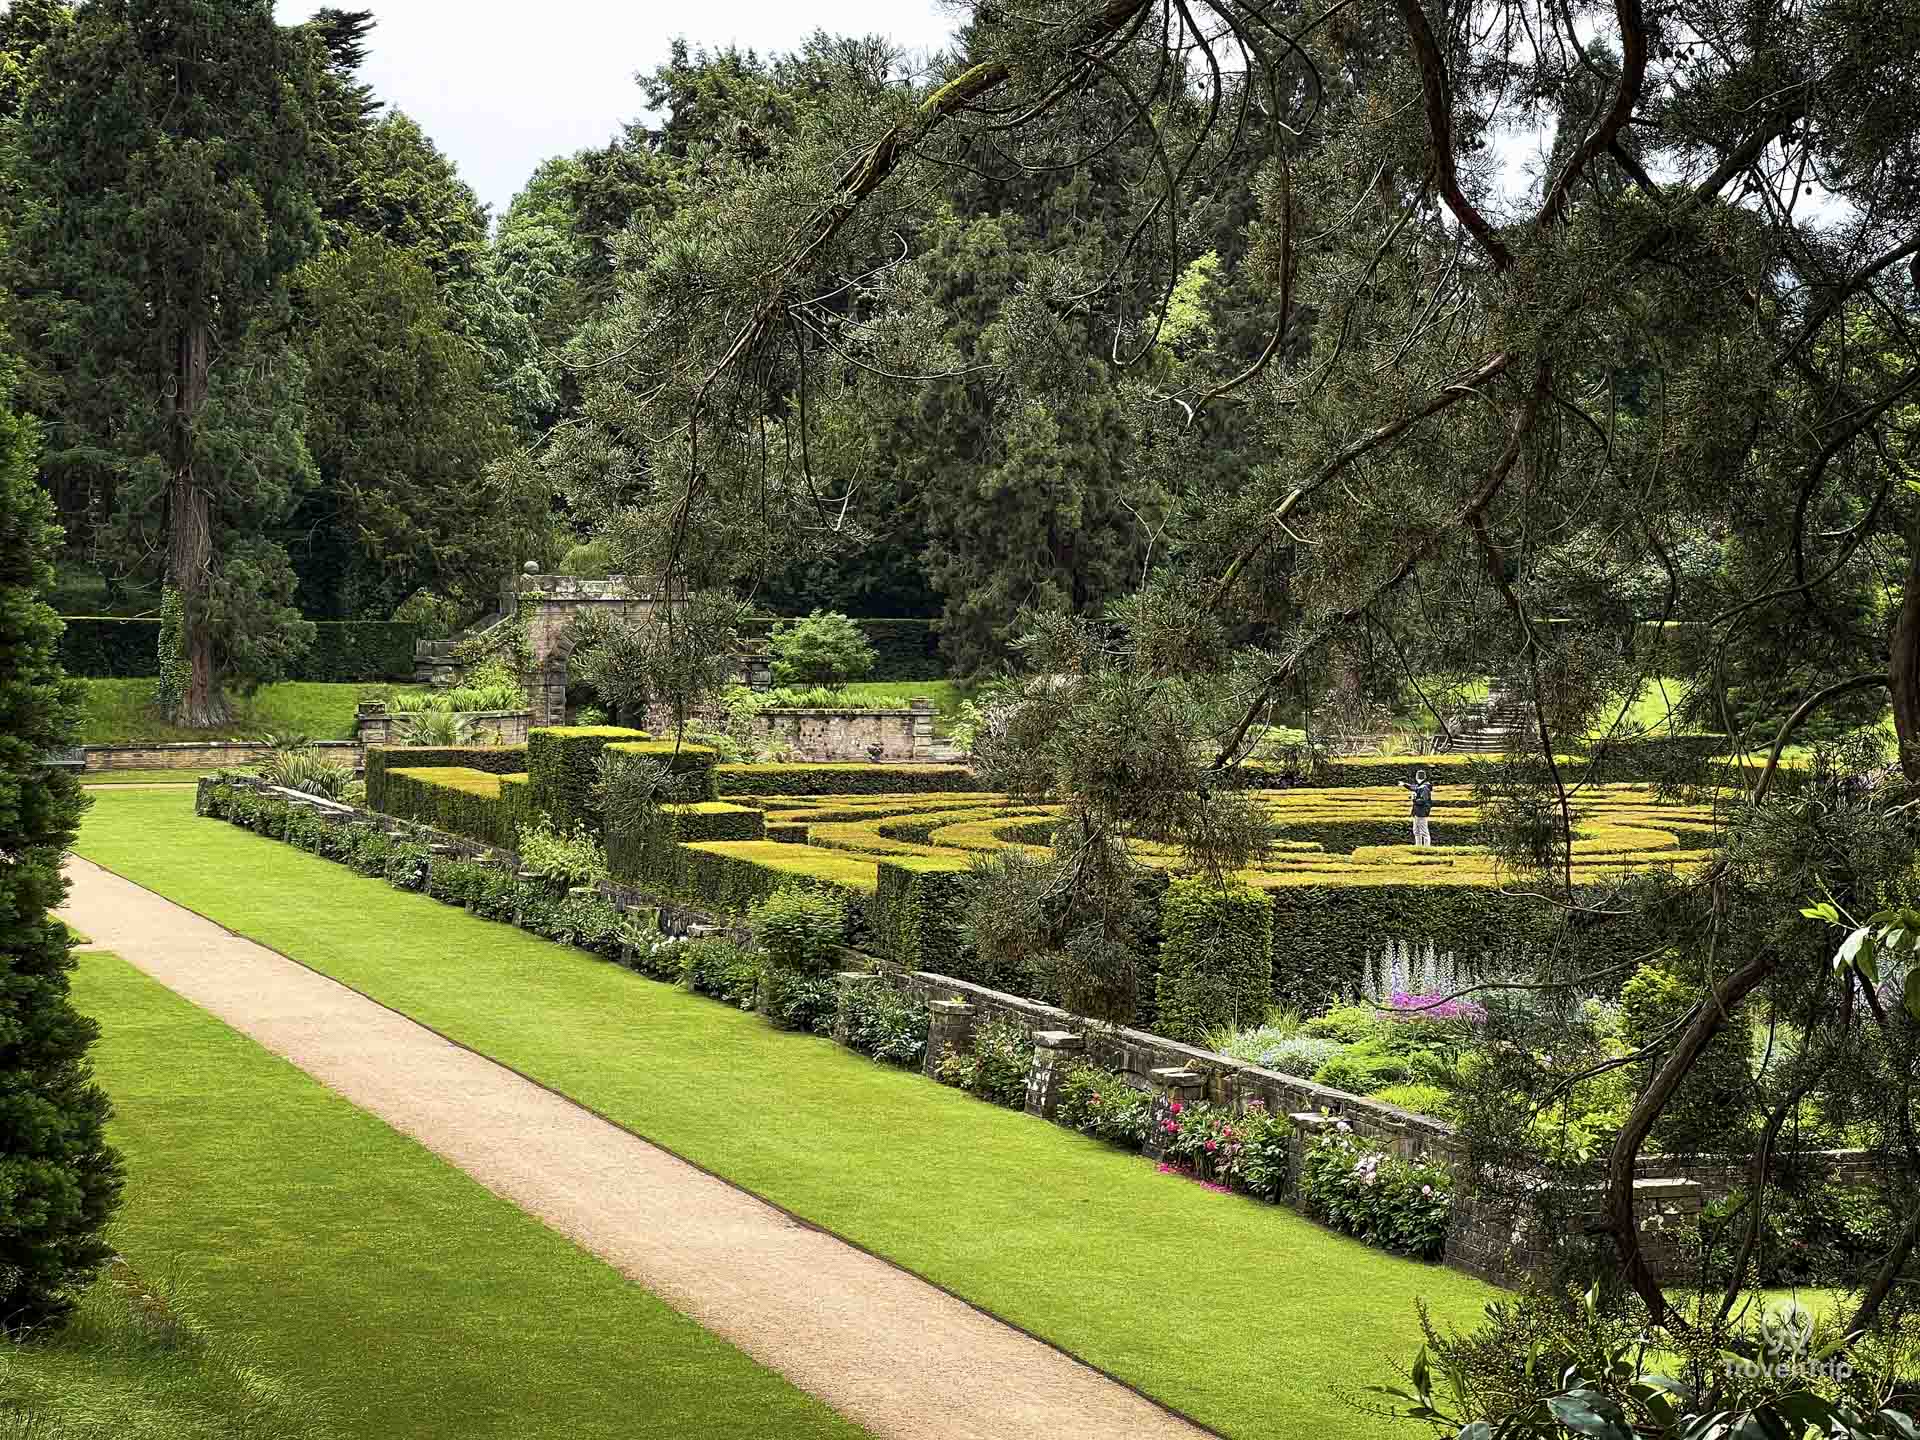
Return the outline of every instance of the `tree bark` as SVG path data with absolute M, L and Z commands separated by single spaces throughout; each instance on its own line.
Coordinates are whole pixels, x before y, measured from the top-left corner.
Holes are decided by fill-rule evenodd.
M 195 475 L 194 427 L 208 393 L 209 335 L 203 322 L 184 328 L 178 339 L 172 416 L 174 451 L 173 475 L 169 493 L 168 580 L 182 601 L 182 644 L 188 673 L 172 720 L 178 724 L 197 728 L 219 724 L 228 717 L 215 672 L 208 598 L 212 559 L 210 497 Z
M 1908 782 L 1920 783 L 1920 534 L 1908 535 L 1908 563 L 1901 602 L 1890 641 L 1889 678 L 1901 769 Z

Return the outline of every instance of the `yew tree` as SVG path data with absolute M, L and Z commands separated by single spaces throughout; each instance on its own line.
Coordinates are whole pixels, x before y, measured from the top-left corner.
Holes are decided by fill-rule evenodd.
M 272 669 L 303 644 L 286 556 L 265 537 L 310 475 L 299 433 L 300 368 L 266 337 L 285 302 L 284 278 L 313 250 L 320 233 L 306 177 L 315 154 L 307 120 L 325 76 L 325 51 L 313 31 L 280 27 L 258 0 L 90 0 L 35 53 L 18 111 L 7 130 L 10 281 L 36 402 L 58 420 L 47 440 L 56 457 L 84 457 L 114 470 L 123 548 L 151 559 L 180 600 L 186 678 L 174 718 L 197 726 L 223 719 L 221 661 Z

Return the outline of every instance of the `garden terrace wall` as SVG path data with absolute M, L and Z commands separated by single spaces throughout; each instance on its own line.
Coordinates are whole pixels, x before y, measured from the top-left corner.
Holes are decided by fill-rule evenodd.
M 933 752 L 935 707 L 931 700 L 913 700 L 907 709 L 780 708 L 761 711 L 751 722 L 761 734 L 810 762 L 908 763 L 925 758 Z M 646 723 L 655 731 L 671 732 L 675 721 L 666 707 L 654 706 L 647 710 Z
M 203 770 L 259 764 L 272 748 L 254 741 L 223 741 L 84 747 L 86 773 L 131 770 Z M 363 747 L 357 742 L 323 741 L 313 744 L 326 758 L 356 769 L 363 761 Z
M 503 745 L 522 745 L 526 744 L 532 712 L 524 710 L 455 712 L 455 719 L 466 722 L 473 737 L 492 736 L 492 743 Z M 390 713 L 384 701 L 360 703 L 356 715 L 356 737 L 362 746 L 402 743 L 408 716 Z

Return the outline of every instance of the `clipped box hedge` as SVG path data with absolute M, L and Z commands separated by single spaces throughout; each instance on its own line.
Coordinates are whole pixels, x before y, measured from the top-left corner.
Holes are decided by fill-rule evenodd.
M 719 758 L 718 752 L 711 747 L 686 741 L 676 742 L 669 738 L 610 743 L 605 748 L 620 755 L 641 757 L 666 763 L 671 774 L 683 777 L 693 777 L 691 783 L 682 787 L 682 793 L 694 795 L 704 800 L 714 798 L 712 772 Z
M 415 668 L 415 644 L 421 628 L 412 622 L 375 621 L 315 621 L 313 644 L 290 667 L 288 678 L 299 681 L 345 683 L 411 679 Z M 159 619 L 100 616 L 67 616 L 60 644 L 62 666 L 68 674 L 88 678 L 144 678 L 158 675 Z
M 1246 1026 L 1259 1022 L 1272 1000 L 1274 914 L 1268 896 L 1243 884 L 1218 885 L 1203 876 L 1172 879 L 1160 903 L 1161 941 L 1155 987 L 1157 1021 L 1161 1035 L 1199 1045 L 1215 1027 Z
M 363 757 L 368 808 L 388 813 L 386 777 L 391 769 L 465 768 L 498 775 L 526 773 L 529 755 L 525 746 L 386 746 L 368 746 Z
M 503 799 L 503 776 L 457 766 L 422 769 L 388 769 L 385 778 L 387 814 L 501 848 L 512 848 L 516 841 L 516 827 L 508 804 Z
M 713 770 L 716 794 L 722 797 L 739 796 L 883 795 L 925 792 L 977 792 L 981 787 L 965 766 L 846 763 L 746 764 L 716 765 Z
M 606 838 L 607 867 L 612 878 L 660 896 L 690 898 L 682 844 L 705 841 L 762 840 L 766 829 L 762 811 L 717 800 L 689 804 L 657 806 L 635 824 L 609 825 Z
M 601 818 L 592 794 L 596 779 L 596 764 L 601 750 L 611 743 L 648 741 L 648 732 L 613 726 L 536 727 L 529 732 L 526 769 L 531 778 L 534 802 L 551 820 L 556 830 L 570 834 L 582 824 L 597 833 L 601 828 Z
M 872 947 L 899 964 L 963 979 L 976 979 L 962 934 L 962 909 L 965 879 L 971 868 L 966 860 L 904 855 L 878 861 L 875 893 L 868 920 Z
M 768 840 L 693 842 L 680 847 L 687 897 L 719 913 L 740 917 L 785 885 L 831 890 L 846 900 L 848 920 L 847 944 L 860 945 L 868 934 L 868 915 L 877 884 L 875 861 L 844 853 Z

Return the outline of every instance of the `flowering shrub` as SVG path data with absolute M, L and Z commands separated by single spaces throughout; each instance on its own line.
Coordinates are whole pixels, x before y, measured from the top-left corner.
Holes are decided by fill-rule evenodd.
M 1199 1101 L 1191 1104 L 1174 1101 L 1169 1118 L 1161 1122 L 1167 1135 L 1166 1153 L 1170 1161 L 1188 1168 L 1196 1177 L 1270 1201 L 1278 1201 L 1285 1187 L 1289 1165 L 1288 1147 L 1292 1122 L 1272 1115 L 1260 1101 L 1252 1101 L 1243 1111 Z
M 1122 1074 L 1087 1063 L 1074 1064 L 1062 1079 L 1056 1115 L 1060 1123 L 1088 1135 L 1135 1150 L 1143 1146 L 1153 1103 L 1150 1093 L 1134 1088 Z
M 1424 995 L 1395 990 L 1380 1013 L 1391 1022 L 1411 1022 L 1461 1020 L 1476 1024 L 1484 1021 L 1487 1015 L 1484 1007 L 1471 1001 L 1444 998 L 1437 995 Z
M 682 978 L 681 951 L 689 942 L 680 938 L 666 935 L 630 922 L 624 937 L 622 962 L 625 966 L 649 978 L 677 982 Z
M 1403 1160 L 1354 1135 L 1343 1121 L 1336 1131 L 1308 1145 L 1297 1187 L 1298 1197 L 1310 1214 L 1363 1241 L 1402 1254 L 1437 1260 L 1442 1255 L 1449 1226 L 1453 1183 L 1450 1171 L 1444 1165 Z
M 993 1103 L 1016 1109 L 1024 1107 L 1033 1043 L 1025 1028 L 1011 1021 L 996 1021 L 977 1028 L 972 1055 L 948 1054 L 936 1068 L 936 1079 L 968 1090 Z
M 1270 1042 L 1249 1058 L 1260 1067 L 1283 1074 L 1300 1078 L 1312 1078 L 1319 1069 L 1340 1054 L 1343 1048 L 1338 1040 L 1300 1035 L 1295 1035 Z

